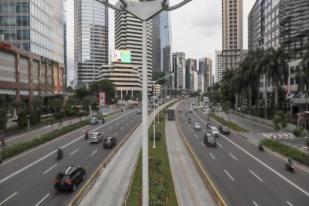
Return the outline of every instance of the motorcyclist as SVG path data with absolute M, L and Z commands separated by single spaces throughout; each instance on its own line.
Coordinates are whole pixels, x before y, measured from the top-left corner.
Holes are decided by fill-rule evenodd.
M 89 134 L 88 130 L 85 130 L 85 139 L 88 139 L 89 135 Z
M 262 150 L 260 151 L 264 150 L 264 147 L 260 142 L 258 146 L 259 150 Z
M 106 119 L 102 118 L 102 124 L 105 124 L 105 120 Z
M 291 156 L 289 156 L 288 159 L 288 163 L 289 165 L 293 165 L 293 160 Z
M 57 150 L 57 158 L 58 160 L 63 158 L 63 150 L 59 147 Z

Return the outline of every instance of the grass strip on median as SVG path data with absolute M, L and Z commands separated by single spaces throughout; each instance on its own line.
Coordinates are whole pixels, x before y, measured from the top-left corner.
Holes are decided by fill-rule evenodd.
M 152 131 L 153 125 L 151 125 L 148 132 L 149 138 L 149 186 L 150 184 L 149 193 L 149 206 L 176 206 L 178 205 L 173 181 L 169 162 L 166 143 L 165 128 L 165 112 L 160 112 L 160 123 L 156 123 L 156 132 L 161 134 L 160 140 L 156 140 L 156 149 L 152 149 L 152 143 L 153 135 Z M 125 205 L 130 206 L 142 206 L 142 160 L 140 154 L 138 161 L 128 197 Z
M 308 166 L 309 166 L 309 154 L 306 153 L 298 149 L 285 144 L 275 140 L 270 139 L 266 139 L 262 141 L 262 144 L 268 148 L 285 156 L 290 156 L 295 160 L 299 162 Z
M 1 155 L 2 159 L 6 159 L 13 156 L 23 152 L 29 149 L 36 147 L 54 139 L 68 133 L 72 131 L 80 128 L 89 124 L 89 120 L 85 120 L 71 125 L 65 126 L 63 127 L 42 135 L 29 141 L 17 143 L 12 145 L 7 146 L 4 150 L 1 151 Z
M 220 117 L 213 113 L 209 113 L 209 115 L 208 113 L 209 117 L 214 119 L 220 123 L 221 124 L 228 127 L 233 130 L 237 132 L 249 132 L 249 131 L 232 122 L 228 121 L 227 121 L 224 119 Z

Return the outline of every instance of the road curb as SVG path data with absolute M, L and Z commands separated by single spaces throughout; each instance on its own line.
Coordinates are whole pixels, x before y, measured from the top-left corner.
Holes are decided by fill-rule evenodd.
M 198 158 L 190 145 L 186 139 L 181 128 L 177 119 L 176 117 L 176 124 L 181 137 L 188 151 L 191 156 L 193 161 L 205 184 L 209 189 L 211 192 L 214 199 L 215 199 L 219 206 L 227 206 L 227 204 L 221 194 L 217 189 L 215 185 L 207 173 L 203 168 L 202 164 Z
M 68 205 L 69 206 L 77 206 L 87 194 L 93 186 L 96 180 L 102 172 L 103 170 L 107 165 L 113 158 L 126 141 L 130 138 L 131 135 L 136 129 L 139 125 L 140 124 L 136 124 L 130 131 L 127 135 L 117 146 L 106 159 L 102 162 L 91 176 L 79 191 L 71 201 Z

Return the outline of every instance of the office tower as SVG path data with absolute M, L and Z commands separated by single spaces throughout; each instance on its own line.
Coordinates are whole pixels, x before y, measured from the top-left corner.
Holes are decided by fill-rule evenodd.
M 243 0 L 222 0 L 222 53 L 223 67 L 223 71 L 230 69 L 235 69 L 239 68 L 240 63 L 242 59 L 241 60 L 241 55 L 243 47 Z
M 138 66 L 140 74 L 142 74 L 142 24 L 141 20 L 140 20 L 128 13 L 116 11 L 115 14 L 115 45 L 116 49 L 123 50 L 127 50 L 131 51 L 131 63 Z M 152 78 L 152 21 L 148 21 L 147 26 L 147 65 L 148 75 L 149 89 L 152 88 L 151 82 Z
M 269 48 L 280 48 L 280 24 L 279 20 L 280 4 L 280 0 L 260 0 L 255 2 L 255 3 L 249 14 L 248 21 L 248 46 L 249 50 L 260 48 L 268 49 Z
M 64 42 L 63 38 L 64 34 L 63 27 L 64 29 L 63 14 L 63 0 L 56 0 L 52 1 L 48 0 L 39 0 L 41 1 L 33 0 L 0 0 L 0 35 L 2 39 L 7 41 L 17 47 L 49 59 L 61 64 L 64 64 Z
M 152 44 L 152 51 L 153 59 L 152 61 L 153 73 L 157 73 L 161 72 L 168 73 L 171 71 L 171 46 L 170 27 L 169 16 L 168 12 L 163 12 L 153 18 L 153 23 Z
M 186 89 L 189 90 L 194 90 L 194 72 L 198 71 L 197 70 L 197 60 L 195 59 L 187 59 L 186 62 L 186 76 L 185 74 L 186 80 Z
M 215 78 L 215 82 L 220 82 L 222 78 L 222 69 L 223 71 L 222 64 L 222 51 L 216 51 L 215 62 L 216 60 Z
M 176 52 L 178 53 L 173 53 L 172 63 L 173 71 L 175 75 L 175 87 L 178 91 L 180 90 L 184 90 L 186 87 L 185 83 L 186 83 L 185 77 L 186 65 L 185 53 L 183 52 Z
M 74 63 L 77 86 L 84 86 L 96 81 L 99 74 L 99 68 L 103 65 L 108 64 L 108 59 L 109 57 L 108 52 L 109 48 L 108 41 L 108 8 L 103 4 L 95 0 L 75 0 L 74 3 L 74 53 L 75 62 Z
M 212 60 L 209 58 L 201 58 L 203 59 L 199 59 L 199 71 L 203 76 L 203 82 L 204 80 L 203 87 L 203 91 L 207 91 L 209 87 L 211 87 L 213 84 L 212 77 L 213 73 L 212 68 Z
M 64 78 L 64 85 L 67 86 L 68 79 L 68 75 L 67 58 L 67 0 L 64 0 L 64 16 L 63 14 L 64 20 L 64 27 L 63 25 L 64 31 L 64 66 L 65 70 L 63 71 L 65 71 Z

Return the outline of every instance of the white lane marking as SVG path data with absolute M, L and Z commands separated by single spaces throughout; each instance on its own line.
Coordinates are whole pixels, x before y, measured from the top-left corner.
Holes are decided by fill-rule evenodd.
M 24 156 L 41 148 L 51 143 L 64 138 L 72 133 L 77 131 L 79 129 L 75 130 L 62 136 L 51 141 L 46 144 L 44 144 L 26 152 L 11 159 L 2 163 L 0 166 L 0 167 L 5 165 L 19 158 Z M 38 160 L 19 170 L 18 170 L 17 174 L 18 174 L 28 168 L 47 158 L 57 151 L 55 150 L 51 152 Z M 116 118 L 109 122 L 104 125 L 102 125 L 91 131 L 89 132 L 93 132 L 96 131 L 101 128 L 114 122 L 124 117 L 124 116 L 134 112 L 133 110 L 132 112 L 122 115 L 117 118 Z M 62 148 L 65 148 L 78 141 L 85 137 L 83 136 L 81 136 L 64 145 Z M 16 175 L 15 173 L 11 174 L 8 179 L 12 178 L 11 177 Z M 5 178 L 1 180 L 0 181 L 0 185 L 3 181 L 2 180 L 6 181 L 7 179 Z M 82 128 L 78 128 L 80 129 L 84 128 L 83 126 Z M 113 116 L 109 117 L 110 118 Z M 87 127 L 86 125 L 85 127 Z
M 229 153 L 229 157 L 230 156 L 235 160 L 237 161 L 238 159 L 231 153 Z
M 285 202 L 290 206 L 293 206 L 293 204 L 288 201 Z
M 199 138 L 198 135 L 195 134 L 195 138 Z
M 15 196 L 18 192 L 16 192 L 14 193 L 0 203 L 0 205 L 2 205 Z
M 45 195 L 39 202 L 34 205 L 37 206 L 38 206 L 51 194 L 49 193 Z
M 209 153 L 209 154 L 214 161 L 216 159 L 214 155 L 211 153 Z
M 54 164 L 53 166 L 48 169 L 44 172 L 43 173 L 44 176 L 46 174 L 57 166 L 57 164 Z
M 70 155 L 74 155 L 75 153 L 79 151 L 79 149 L 75 149 L 74 151 L 70 153 Z
M 95 150 L 95 151 L 91 153 L 91 156 L 94 156 L 97 152 L 99 150 Z
M 253 206 L 260 206 L 254 201 L 251 202 L 255 205 Z
M 217 144 L 220 148 L 224 148 L 223 147 L 218 141 Z
M 263 179 L 261 178 L 255 173 L 251 170 L 248 171 L 254 176 L 261 182 L 263 182 Z
M 224 171 L 229 178 L 233 181 L 234 181 L 234 179 L 231 175 L 227 170 L 224 170 Z
M 309 192 L 308 192 L 296 184 L 291 181 L 275 170 L 265 163 L 259 159 L 257 158 L 253 155 L 237 144 L 228 138 L 223 135 L 221 135 L 221 136 L 232 144 L 239 149 L 258 162 L 269 170 L 292 186 L 309 197 Z M 202 119 L 197 115 L 196 115 L 199 119 L 205 122 L 203 119 Z

